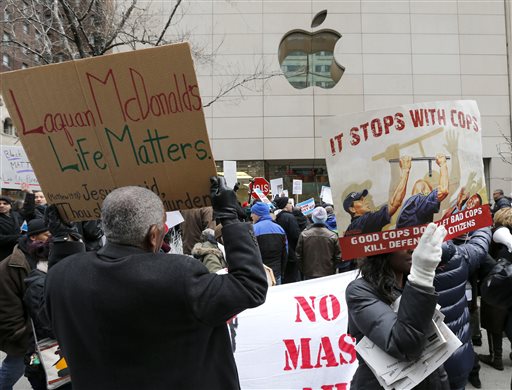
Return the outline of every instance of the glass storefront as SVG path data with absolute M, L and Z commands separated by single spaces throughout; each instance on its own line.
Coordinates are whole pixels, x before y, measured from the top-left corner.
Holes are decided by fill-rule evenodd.
M 283 187 L 292 196 L 292 186 L 293 180 L 302 180 L 302 195 L 294 196 L 299 202 L 311 198 L 315 198 L 315 201 L 320 201 L 319 195 L 321 191 L 322 186 L 329 186 L 329 182 L 327 172 L 325 160 L 320 159 L 316 160 L 274 160 L 264 161 L 260 160 L 254 161 L 237 161 L 237 172 L 238 180 L 241 185 L 238 194 L 238 198 L 241 203 L 248 201 L 249 193 L 249 184 L 252 179 L 258 177 L 263 177 L 269 181 L 272 179 L 283 178 Z M 217 172 L 221 175 L 223 174 L 223 161 L 216 161 Z

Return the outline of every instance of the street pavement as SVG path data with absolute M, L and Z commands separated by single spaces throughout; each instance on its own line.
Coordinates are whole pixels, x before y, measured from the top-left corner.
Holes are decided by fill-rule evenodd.
M 491 367 L 481 363 L 480 377 L 482 384 L 482 389 L 491 390 L 509 390 L 512 374 L 512 362 L 509 356 L 511 349 L 511 345 L 505 337 L 503 340 L 503 353 L 505 369 L 504 371 L 498 371 Z M 31 390 L 29 383 L 24 376 L 15 386 L 13 390 Z M 475 352 L 485 354 L 489 352 L 488 351 L 486 336 L 486 332 L 482 329 L 483 337 L 483 345 L 480 347 L 475 347 Z M 5 355 L 3 352 L 0 352 L 0 362 L 4 359 Z M 466 389 L 473 389 L 475 388 L 468 383 Z

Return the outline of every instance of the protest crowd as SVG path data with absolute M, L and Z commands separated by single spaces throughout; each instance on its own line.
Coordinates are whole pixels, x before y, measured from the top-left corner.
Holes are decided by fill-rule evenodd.
M 235 166 L 217 173 L 203 113 L 189 45 L 184 43 L 84 60 L 77 65 L 57 64 L 51 67 L 61 71 L 53 82 L 66 79 L 75 114 L 61 114 L 80 120 L 80 127 L 56 129 L 48 127 L 62 97 L 48 97 L 46 110 L 32 110 L 33 91 L 44 91 L 36 85 L 49 85 L 45 68 L 28 70 L 33 88 L 27 93 L 24 73 L 8 72 L 0 82 L 8 108 L 17 112 L 17 126 L 43 191 L 33 191 L 28 183 L 21 183 L 22 203 L 0 194 L 0 351 L 6 354 L 0 365 L 0 390 L 11 390 L 23 375 L 34 390 L 104 390 L 237 389 L 241 388 L 323 390 L 411 389 L 462 390 L 470 383 L 477 389 L 485 386 L 480 377 L 481 365 L 504 371 L 503 334 L 512 344 L 512 204 L 501 189 L 494 190 L 490 208 L 482 163 L 480 119 L 476 102 L 463 100 L 401 106 L 386 110 L 326 117 L 323 138 L 329 184 L 307 201 L 299 202 L 303 181 L 294 179 L 291 194 L 282 185 L 264 193 L 252 180 L 245 203 Z M 172 84 L 163 83 L 159 67 L 171 69 Z M 486 332 L 488 353 L 477 354 L 472 346 L 482 344 Z
M 97 389 L 238 388 L 239 383 L 226 323 L 240 311 L 263 304 L 268 287 L 324 277 L 344 271 L 333 205 L 320 203 L 305 217 L 286 195 L 276 196 L 271 204 L 255 200 L 242 206 L 222 179 L 211 178 L 212 207 L 184 211 L 184 223 L 169 229 L 165 225 L 165 214 L 160 199 L 149 190 L 138 187 L 122 187 L 112 192 L 103 203 L 101 221 L 65 223 L 55 206 L 48 205 L 42 192 L 33 193 L 26 185 L 23 207 L 14 211 L 11 198 L 0 196 L 0 249 L 4 258 L 0 264 L 0 347 L 7 355 L 0 370 L 0 390 L 10 389 L 24 374 L 34 389 L 48 389 L 45 371 L 38 356 L 37 341 L 48 337 L 59 341 L 61 355 L 67 362 L 62 371 L 73 379 L 58 388 Z M 469 380 L 476 388 L 481 387 L 478 372 L 481 363 L 503 371 L 503 332 L 512 342 L 511 287 L 503 292 L 503 285 L 511 283 L 512 274 L 497 271 L 495 265 L 511 259 L 512 243 L 512 206 L 501 190 L 495 190 L 493 210 L 494 227 L 480 229 L 442 243 L 447 230 L 430 224 L 414 250 L 401 250 L 358 260 L 360 278 L 351 282 L 346 291 L 349 314 L 348 331 L 358 342 L 365 336 L 393 357 L 408 361 L 418 357 L 422 350 L 436 304 L 440 304 L 445 322 L 462 344 L 448 360 L 425 379 L 417 388 L 434 389 L 463 389 Z M 379 381 L 361 358 L 351 386 L 356 389 L 380 388 Z M 181 233 L 184 255 L 170 253 L 169 236 L 177 230 Z M 344 205 L 347 211 L 360 207 L 366 192 L 347 195 Z M 481 345 L 481 328 L 486 329 L 490 353 L 476 356 L 472 344 Z M 484 279 L 488 285 L 479 309 L 476 296 Z M 394 312 L 390 305 L 401 295 L 399 310 Z M 467 300 L 466 289 L 474 290 L 473 299 Z M 182 351 L 179 356 L 168 354 L 173 348 Z M 192 352 L 190 345 L 203 345 Z M 143 373 L 133 367 L 145 367 Z

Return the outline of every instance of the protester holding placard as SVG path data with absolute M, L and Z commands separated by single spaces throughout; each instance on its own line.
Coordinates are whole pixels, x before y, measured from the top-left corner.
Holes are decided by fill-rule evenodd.
M 359 342 L 365 335 L 381 349 L 391 356 L 405 361 L 409 361 L 419 357 L 426 343 L 426 338 L 430 331 L 433 316 L 437 301 L 437 295 L 433 286 L 436 268 L 441 259 L 441 245 L 446 232 L 443 226 L 437 227 L 433 223 L 428 226 L 413 253 L 403 250 L 363 259 L 360 268 L 362 277 L 350 283 L 346 291 L 347 304 L 349 313 L 348 328 L 350 334 Z M 351 384 L 351 389 L 379 389 L 381 386 L 369 367 L 358 355 L 359 365 Z M 441 366 L 423 381 L 417 388 L 430 390 L 443 388 L 444 370 Z M 389 306 L 401 295 L 399 307 L 397 313 Z M 405 282 L 405 276 L 409 272 L 408 282 Z
M 136 186 L 118 188 L 108 195 L 102 205 L 102 224 L 108 243 L 97 252 L 79 253 L 61 260 L 49 269 L 46 286 L 46 304 L 51 323 L 69 366 L 74 390 L 147 389 L 239 389 L 240 385 L 226 322 L 245 309 L 261 305 L 265 300 L 268 284 L 252 225 L 238 222 L 244 216 L 234 191 L 227 188 L 223 179 L 211 178 L 211 201 L 215 217 L 223 226 L 223 234 L 229 273 L 222 275 L 211 273 L 197 260 L 187 256 L 158 254 L 164 234 L 165 213 L 161 199 L 150 190 Z M 74 244 L 68 236 L 59 246 Z

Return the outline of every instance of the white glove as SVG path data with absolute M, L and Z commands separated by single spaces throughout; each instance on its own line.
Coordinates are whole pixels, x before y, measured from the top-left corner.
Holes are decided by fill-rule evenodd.
M 499 228 L 494 232 L 493 237 L 494 242 L 505 245 L 507 248 L 509 253 L 512 253 L 512 235 L 507 227 L 503 226 Z
M 417 246 L 412 255 L 412 264 L 410 273 L 408 277 L 409 282 L 426 287 L 433 287 L 433 282 L 435 275 L 435 270 L 441 260 L 442 250 L 441 246 L 444 238 L 447 233 L 446 229 L 442 226 L 436 227 L 435 223 L 430 223 L 421 237 Z

